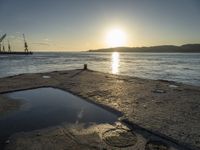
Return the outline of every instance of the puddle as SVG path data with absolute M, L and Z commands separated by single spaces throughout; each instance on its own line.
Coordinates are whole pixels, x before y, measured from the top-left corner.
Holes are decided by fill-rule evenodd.
M 86 125 L 93 122 L 98 124 L 103 123 L 113 123 L 118 120 L 118 116 L 94 104 L 88 102 L 80 98 L 65 91 L 49 87 L 47 88 L 41 88 L 28 90 L 9 93 L 4 95 L 14 100 L 19 99 L 25 102 L 25 104 L 21 110 L 5 115 L 7 116 L 0 117 L 0 135 L 1 141 L 11 135 L 18 132 L 24 132 L 44 128 L 57 125 L 64 123 L 85 123 Z

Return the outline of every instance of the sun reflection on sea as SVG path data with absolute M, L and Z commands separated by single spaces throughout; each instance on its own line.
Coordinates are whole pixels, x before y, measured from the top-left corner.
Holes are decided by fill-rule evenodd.
M 119 66 L 120 58 L 120 54 L 117 52 L 113 52 L 112 55 L 112 73 L 114 74 L 118 74 L 119 72 L 119 68 L 120 64 Z

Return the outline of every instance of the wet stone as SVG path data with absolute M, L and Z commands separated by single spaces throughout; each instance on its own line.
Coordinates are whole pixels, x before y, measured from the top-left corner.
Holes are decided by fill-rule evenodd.
M 103 141 L 107 144 L 114 147 L 118 147 L 120 148 L 125 147 L 129 147 L 135 145 L 137 142 L 137 138 L 135 134 L 130 130 L 129 130 L 122 128 L 116 128 L 108 130 L 103 133 Z

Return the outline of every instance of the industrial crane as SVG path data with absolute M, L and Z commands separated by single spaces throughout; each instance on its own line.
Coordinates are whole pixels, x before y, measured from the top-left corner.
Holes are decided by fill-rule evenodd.
M 28 45 L 25 38 L 25 36 L 23 33 L 24 47 L 24 52 L 12 51 L 11 52 L 11 47 L 9 39 L 7 39 L 8 47 L 7 46 L 8 50 L 9 51 L 4 50 L 6 49 L 4 45 L 5 37 L 6 39 L 7 34 L 5 34 L 1 37 L 0 38 L 0 55 L 8 54 L 17 55 L 17 54 L 21 55 L 25 55 L 34 54 L 32 52 L 28 50 Z
M 8 52 L 11 52 L 11 48 L 9 40 L 8 41 Z
M 4 39 L 5 39 L 6 35 L 5 33 L 0 39 L 0 53 L 2 51 L 1 48 L 1 44 Z M 5 47 L 3 46 L 4 51 L 5 49 Z
M 25 38 L 25 35 L 23 33 L 24 45 L 25 50 L 24 48 L 25 52 L 28 52 L 28 45 Z

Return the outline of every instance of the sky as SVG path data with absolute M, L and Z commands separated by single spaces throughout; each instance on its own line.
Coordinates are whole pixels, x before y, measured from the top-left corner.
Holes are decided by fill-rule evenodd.
M 78 51 L 111 47 L 112 41 L 116 42 L 116 40 L 126 40 L 119 46 L 127 46 L 131 47 L 161 45 L 180 45 L 188 43 L 200 43 L 200 0 L 0 0 L 0 36 L 7 32 L 7 39 L 3 41 L 6 45 L 8 38 L 13 49 L 18 50 L 23 49 L 23 43 L 22 34 L 24 33 L 30 49 L 34 50 L 63 51 Z M 113 29 L 117 29 L 124 33 L 124 39 L 118 39 L 114 38 L 119 35 L 115 33 L 111 43 L 108 43 L 108 34 L 112 34 Z

